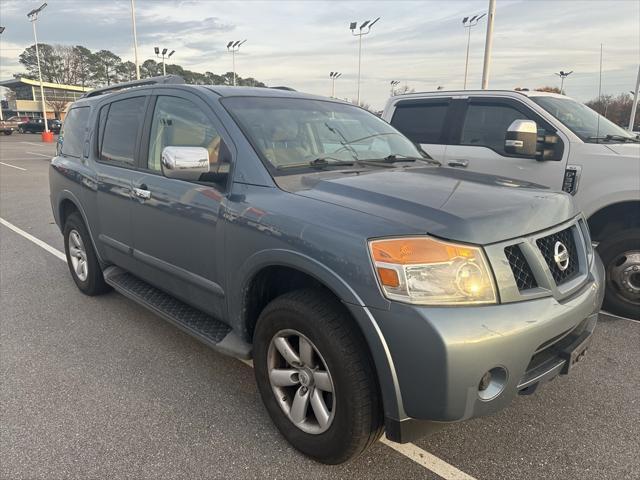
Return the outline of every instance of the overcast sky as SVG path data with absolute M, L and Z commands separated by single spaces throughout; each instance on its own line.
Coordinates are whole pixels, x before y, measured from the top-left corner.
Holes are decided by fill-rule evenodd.
M 398 80 L 419 91 L 443 86 L 447 89 L 462 88 L 466 39 L 461 17 L 486 12 L 489 0 L 429 1 L 288 1 L 136 0 L 139 52 L 141 61 L 153 57 L 153 46 L 158 46 L 176 50 L 173 60 L 188 69 L 221 73 L 231 70 L 231 57 L 225 47 L 229 40 L 248 40 L 236 58 L 237 73 L 242 76 L 252 76 L 270 85 L 287 85 L 299 90 L 324 95 L 330 94 L 329 71 L 344 73 L 335 84 L 338 97 L 355 97 L 357 72 L 357 40 L 349 31 L 349 22 L 382 17 L 363 41 L 361 99 L 380 109 L 389 95 L 389 81 Z M 559 86 L 559 79 L 552 73 L 562 70 L 574 70 L 565 85 L 567 94 L 584 101 L 597 96 L 600 44 L 604 44 L 603 92 L 616 94 L 633 90 L 640 58 L 640 1 L 560 0 L 497 0 L 493 57 L 490 80 L 490 88 Z M 133 60 L 133 54 L 129 0 L 50 0 L 37 25 L 40 43 L 81 44 L 93 50 L 109 49 L 126 60 Z M 41 4 L 42 0 L 0 0 L 0 24 L 7 28 L 0 38 L 0 80 L 23 70 L 16 57 L 33 42 L 32 31 L 25 13 Z M 486 24 L 483 20 L 472 32 L 471 42 L 469 87 L 480 87 Z

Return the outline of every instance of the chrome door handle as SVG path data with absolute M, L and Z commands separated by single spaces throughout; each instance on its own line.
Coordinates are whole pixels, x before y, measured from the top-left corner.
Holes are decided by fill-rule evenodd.
M 462 167 L 466 168 L 467 167 L 469 163 L 468 160 L 453 160 L 446 163 L 451 167 Z
M 133 188 L 133 192 L 135 196 L 141 199 L 145 200 L 150 198 L 152 193 L 148 190 L 141 188 Z

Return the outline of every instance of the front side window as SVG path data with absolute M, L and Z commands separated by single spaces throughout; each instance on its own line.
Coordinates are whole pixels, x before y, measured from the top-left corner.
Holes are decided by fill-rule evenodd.
M 60 135 L 62 139 L 61 144 L 61 151 L 64 156 L 81 157 L 82 153 L 83 143 L 90 111 L 90 107 L 71 108 L 65 118 L 64 125 Z
M 422 157 L 415 145 L 389 124 L 370 113 L 355 106 L 335 102 L 297 98 L 231 97 L 222 101 L 224 105 L 236 120 L 262 158 L 267 161 L 277 174 L 288 168 L 367 160 L 379 160 L 389 156 Z
M 462 131 L 460 145 L 481 146 L 490 148 L 503 155 L 505 155 L 504 145 L 506 132 L 508 128 L 514 120 L 521 119 L 528 119 L 528 117 L 520 111 L 510 106 L 498 104 L 475 104 L 473 103 L 468 105 Z
M 582 140 L 586 142 L 596 143 L 602 141 L 610 141 L 614 142 L 629 141 L 634 141 L 636 137 L 585 105 L 569 98 L 560 98 L 552 96 L 532 96 L 530 98 L 565 125 L 572 131 Z
M 445 119 L 448 109 L 448 103 L 436 103 L 399 105 L 394 113 L 391 124 L 414 142 L 422 144 L 437 144 L 441 142 L 441 136 Z
M 199 180 L 203 182 L 215 183 L 221 186 L 225 184 L 229 169 L 231 155 L 220 135 L 202 109 L 190 100 L 177 97 L 165 96 L 159 96 L 156 103 L 152 123 L 147 168 L 154 171 L 160 172 L 162 150 L 168 146 L 177 147 L 181 146 L 202 147 L 208 151 L 209 156 L 210 172 L 203 174 Z
M 146 97 L 135 97 L 114 102 L 110 104 L 106 118 L 102 137 L 100 159 L 104 161 L 119 163 L 132 166 L 135 162 L 135 150 L 143 122 L 145 111 Z

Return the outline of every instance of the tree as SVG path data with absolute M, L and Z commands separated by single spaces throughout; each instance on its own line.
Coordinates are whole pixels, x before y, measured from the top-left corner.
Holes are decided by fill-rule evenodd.
M 117 83 L 118 79 L 117 74 L 117 70 L 122 62 L 120 57 L 107 50 L 100 50 L 94 54 L 95 62 L 93 65 L 93 79 L 95 79 L 97 84 L 105 84 L 108 86 L 112 83 Z
M 53 110 L 56 119 L 61 119 L 61 114 L 66 108 L 69 102 L 69 101 L 63 98 L 53 96 L 45 97 L 46 104 Z
M 91 73 L 94 67 L 95 61 L 95 57 L 90 50 L 82 46 L 78 45 L 74 47 L 73 46 L 76 75 L 76 81 L 83 87 L 87 86 L 91 81 Z
M 540 87 L 533 89 L 536 91 L 537 91 L 562 94 L 562 93 L 560 89 L 561 88 L 548 86 L 542 86 L 544 87 Z
M 58 71 L 59 67 L 58 60 L 55 58 L 53 46 L 47 44 L 39 43 L 38 47 L 40 58 L 40 64 L 43 81 L 50 82 L 57 82 L 60 72 Z M 38 68 L 35 43 L 23 51 L 19 56 L 19 61 L 27 70 L 27 78 L 38 79 Z
M 586 105 L 623 128 L 628 127 L 631 110 L 633 101 L 631 95 L 624 93 L 615 96 L 606 94 L 601 96 L 586 103 Z M 640 128 L 640 120 L 637 115 L 634 125 L 635 130 Z
M 135 65 L 132 61 L 123 62 L 116 67 L 116 71 L 117 77 L 118 82 L 125 82 L 129 81 L 136 80 L 136 70 Z
M 157 76 L 161 72 L 161 68 L 155 60 L 151 59 L 146 59 L 142 64 L 140 69 L 141 71 L 141 78 L 145 78 Z

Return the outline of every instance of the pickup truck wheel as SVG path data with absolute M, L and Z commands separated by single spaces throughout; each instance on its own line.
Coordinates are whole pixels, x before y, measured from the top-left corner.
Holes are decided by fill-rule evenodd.
M 92 296 L 101 294 L 109 290 L 109 288 L 105 281 L 90 238 L 88 232 L 80 215 L 74 211 L 66 220 L 63 232 L 67 262 L 72 277 L 78 288 L 87 295 Z
M 373 365 L 361 334 L 341 304 L 329 294 L 313 290 L 300 290 L 277 297 L 261 313 L 254 333 L 254 364 L 257 383 L 264 403 L 274 423 L 285 438 L 296 448 L 305 454 L 323 463 L 336 464 L 344 462 L 360 454 L 381 436 L 383 427 L 382 408 Z
M 640 229 L 631 229 L 615 233 L 599 244 L 598 249 L 606 270 L 606 290 L 604 304 L 605 309 L 617 315 L 640 320 Z
M 4 135 L 10 135 L 12 134 L 12 130 L 6 130 L 2 133 L 4 133 Z

